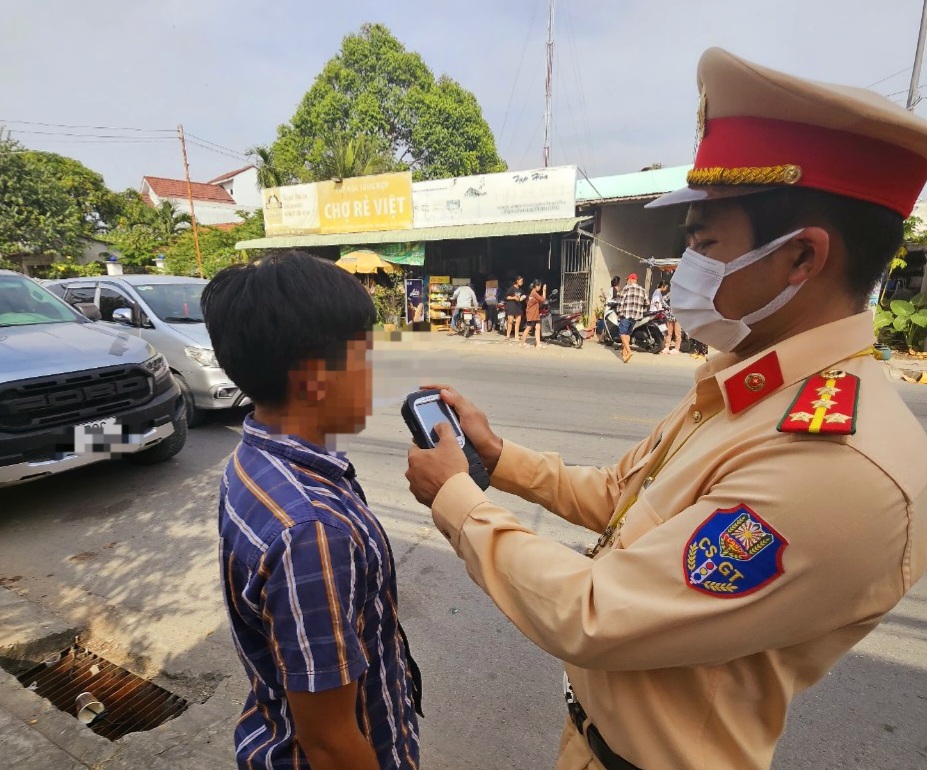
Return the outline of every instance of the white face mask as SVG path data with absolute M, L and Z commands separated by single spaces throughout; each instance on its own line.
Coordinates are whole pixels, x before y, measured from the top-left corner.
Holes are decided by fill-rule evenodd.
M 797 292 L 805 282 L 786 288 L 764 307 L 737 320 L 725 318 L 716 308 L 714 303 L 716 295 L 725 277 L 762 259 L 778 249 L 802 231 L 801 229 L 778 238 L 745 254 L 726 264 L 705 256 L 690 248 L 686 249 L 672 279 L 672 312 L 683 329 L 692 337 L 722 352 L 731 352 L 747 337 L 751 330 L 750 325 L 768 317 L 784 306 Z

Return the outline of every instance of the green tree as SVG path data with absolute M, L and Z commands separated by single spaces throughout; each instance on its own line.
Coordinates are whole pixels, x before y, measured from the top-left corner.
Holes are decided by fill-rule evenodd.
M 116 213 L 116 202 L 100 176 L 75 160 L 51 153 L 30 151 L 14 140 L 0 135 L 0 254 L 50 254 L 64 256 L 79 254 L 83 249 L 82 239 L 99 233 Z
M 341 135 L 330 135 L 323 138 L 323 150 L 316 171 L 316 176 L 320 179 L 340 179 L 382 173 L 403 167 L 392 160 L 387 150 L 368 135 L 363 134 L 352 137 Z
M 238 212 L 244 220 L 227 231 L 203 225 L 198 228 L 201 255 L 204 277 L 211 278 L 222 269 L 232 264 L 246 261 L 243 253 L 235 249 L 235 245 L 238 241 L 264 237 L 263 220 L 263 213 L 259 211 L 253 214 Z M 199 276 L 192 230 L 187 230 L 177 237 L 172 244 L 165 249 L 165 266 L 168 273 L 176 275 Z
M 252 161 L 257 169 L 258 183 L 261 188 L 269 188 L 281 186 L 292 181 L 277 167 L 275 155 L 273 148 L 265 145 L 254 145 L 246 150 L 246 154 Z
M 308 181 L 330 178 L 325 158 L 333 155 L 337 144 L 349 137 L 363 137 L 395 167 L 412 169 L 416 179 L 501 171 L 507 168 L 496 152 L 494 137 L 474 96 L 445 75 L 438 80 L 417 53 L 406 50 L 384 25 L 367 24 L 356 34 L 345 36 L 339 53 L 328 61 L 302 100 L 289 124 L 279 126 L 277 139 L 272 146 L 275 164 L 287 181 Z

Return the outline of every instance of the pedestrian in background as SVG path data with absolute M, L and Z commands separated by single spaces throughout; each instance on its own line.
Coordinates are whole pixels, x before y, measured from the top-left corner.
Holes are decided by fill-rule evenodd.
M 542 345 L 541 340 L 540 313 L 541 305 L 547 302 L 546 293 L 546 285 L 542 284 L 540 279 L 532 280 L 530 293 L 527 300 L 525 318 L 526 316 L 526 323 L 520 347 L 526 347 L 529 333 L 533 332 L 535 337 L 535 349 L 539 349 Z
M 635 323 L 642 318 L 648 305 L 648 300 L 645 290 L 638 283 L 638 277 L 636 273 L 632 273 L 628 277 L 626 285 L 619 295 L 617 310 L 619 317 L 619 333 L 622 345 L 622 351 L 621 356 L 624 363 L 628 362 L 633 354 L 630 345 L 630 335 Z
M 600 300 L 603 306 L 602 317 L 596 318 L 596 327 L 595 329 L 597 342 L 602 343 L 604 338 L 605 326 L 605 321 L 604 317 L 608 310 L 609 303 L 616 299 L 620 285 L 620 277 L 614 276 L 611 280 L 611 285 L 600 292 Z
M 517 341 L 520 329 L 522 317 L 522 303 L 525 298 L 521 290 L 524 280 L 523 276 L 517 275 L 514 280 L 513 283 L 506 292 L 505 297 L 506 321 L 506 342 L 511 337 L 512 341 Z

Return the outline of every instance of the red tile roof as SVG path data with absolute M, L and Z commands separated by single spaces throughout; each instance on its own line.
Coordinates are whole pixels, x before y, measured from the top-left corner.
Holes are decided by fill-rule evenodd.
M 150 176 L 145 176 L 142 183 L 147 182 L 151 189 L 159 198 L 178 199 L 187 199 L 188 195 L 187 184 L 185 180 L 170 179 Z M 191 182 L 192 198 L 198 200 L 235 204 L 234 200 L 224 188 L 214 184 Z
M 227 173 L 219 176 L 209 181 L 209 184 L 216 184 L 230 179 L 245 171 L 255 167 L 251 164 L 246 166 Z
M 142 193 L 140 196 L 143 202 L 150 207 L 154 207 L 154 203 L 149 194 L 147 193 Z

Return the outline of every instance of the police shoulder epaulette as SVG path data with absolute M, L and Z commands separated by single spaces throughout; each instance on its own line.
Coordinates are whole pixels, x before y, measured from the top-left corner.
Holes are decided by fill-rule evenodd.
M 781 432 L 836 435 L 851 435 L 855 433 L 860 384 L 859 377 L 837 369 L 829 369 L 810 377 L 804 381 L 796 397 L 778 425 L 777 430 Z

